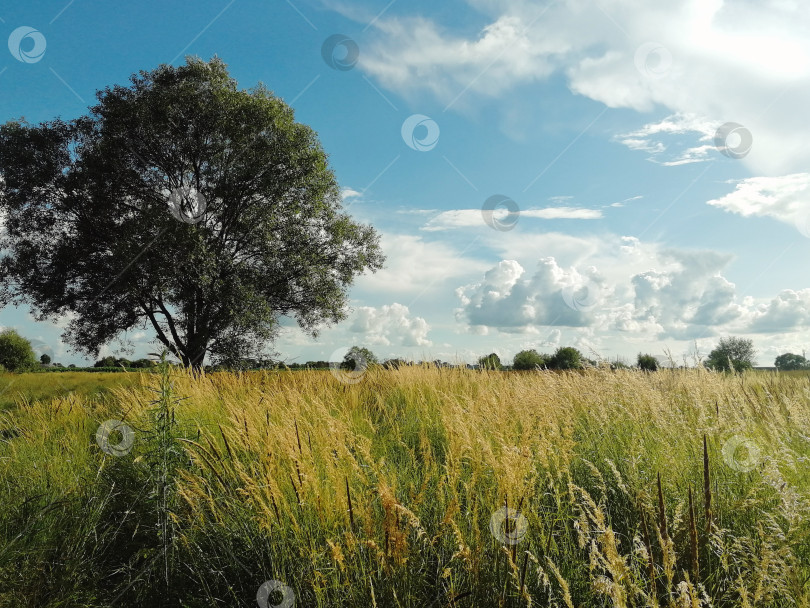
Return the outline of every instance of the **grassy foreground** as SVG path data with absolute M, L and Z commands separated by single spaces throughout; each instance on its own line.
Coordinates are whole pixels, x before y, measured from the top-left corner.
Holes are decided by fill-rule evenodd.
M 724 376 L 701 370 L 499 373 L 404 367 L 398 371 L 370 370 L 362 377 L 337 379 L 329 372 L 211 374 L 198 378 L 176 371 L 140 375 L 128 386 L 112 386 L 105 400 L 74 394 L 20 402 L 0 415 L 0 606 L 297 606 L 301 607 L 676 606 L 810 606 L 810 382 L 807 377 L 770 374 Z

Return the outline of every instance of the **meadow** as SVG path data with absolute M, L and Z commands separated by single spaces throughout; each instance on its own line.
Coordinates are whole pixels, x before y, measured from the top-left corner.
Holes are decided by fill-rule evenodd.
M 0 606 L 109 606 L 460 607 L 579 606 L 722 607 L 810 606 L 810 378 L 805 374 L 748 373 L 737 376 L 694 369 L 656 371 L 594 369 L 581 372 L 493 372 L 423 367 L 372 368 L 359 377 L 321 371 L 194 374 L 164 366 L 153 372 L 88 375 L 73 380 L 59 373 L 63 387 L 38 387 L 24 374 L 2 396 L 9 402 L 0 414 Z

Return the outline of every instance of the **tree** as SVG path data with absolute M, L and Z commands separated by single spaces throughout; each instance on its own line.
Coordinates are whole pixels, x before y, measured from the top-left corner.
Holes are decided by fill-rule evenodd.
M 34 368 L 37 364 L 36 357 L 30 342 L 16 331 L 12 329 L 6 329 L 0 333 L 0 365 L 7 370 L 15 372 L 24 371 Z
M 653 355 L 647 354 L 638 353 L 637 361 L 637 365 L 639 369 L 647 371 L 657 371 L 659 367 L 658 361 Z
M 779 371 L 800 370 L 810 368 L 810 362 L 804 356 L 791 353 L 786 353 L 776 357 L 775 361 L 775 365 Z
M 155 361 L 147 358 L 143 358 L 135 360 L 131 363 L 131 367 L 136 368 L 150 368 L 156 365 Z
M 358 370 L 364 370 L 373 365 L 379 363 L 376 357 L 369 349 L 362 347 L 352 346 L 344 356 L 343 360 L 340 367 L 351 371 Z
M 478 363 L 481 369 L 498 370 L 502 369 L 502 365 L 499 356 L 495 353 L 490 353 L 489 355 L 483 356 L 479 358 Z
M 520 351 L 513 357 L 513 368 L 516 370 L 532 370 L 544 366 L 545 362 L 544 358 L 534 349 Z
M 559 347 L 551 358 L 547 363 L 550 368 L 563 370 L 568 369 L 580 369 L 583 367 L 582 362 L 582 355 L 578 349 L 571 347 Z
M 94 363 L 94 367 L 116 367 L 116 358 L 112 356 L 107 356 L 99 360 Z
M 0 239 L 0 305 L 28 303 L 38 319 L 73 315 L 63 338 L 76 350 L 96 357 L 100 347 L 129 329 L 150 327 L 167 350 L 187 365 L 199 368 L 208 352 L 215 360 L 259 354 L 277 333 L 281 316 L 294 317 L 302 329 L 316 337 L 320 326 L 346 318 L 347 289 L 357 275 L 383 267 L 378 235 L 372 227 L 354 222 L 342 209 L 339 185 L 314 131 L 294 120 L 292 109 L 260 84 L 250 91 L 239 90 L 221 60 L 188 59 L 182 67 L 164 66 L 132 76 L 130 85 L 108 87 L 97 94 L 98 102 L 87 115 L 66 123 L 59 119 L 33 126 L 21 120 L 0 126 L 0 213 L 5 213 L 5 230 Z
M 42 365 L 49 365 L 51 362 L 51 357 L 47 354 L 42 354 L 40 357 L 40 361 Z
M 721 338 L 717 347 L 710 352 L 704 363 L 706 367 L 719 371 L 729 371 L 733 368 L 734 371 L 739 372 L 752 368 L 756 352 L 754 348 L 752 340 L 736 337 L 729 337 L 725 338 Z

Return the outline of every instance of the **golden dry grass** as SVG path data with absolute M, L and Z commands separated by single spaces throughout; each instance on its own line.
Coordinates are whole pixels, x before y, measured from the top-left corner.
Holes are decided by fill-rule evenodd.
M 372 368 L 355 385 L 340 382 L 328 372 L 213 374 L 201 377 L 171 371 L 171 392 L 180 402 L 161 396 L 178 421 L 172 432 L 180 455 L 172 469 L 170 511 L 174 562 L 165 561 L 163 596 L 177 594 L 188 605 L 250 605 L 262 581 L 276 579 L 291 587 L 300 606 L 809 606 L 810 565 L 810 385 L 806 377 L 762 374 L 731 376 L 696 370 L 508 373 L 407 367 L 394 371 Z M 142 468 L 154 460 L 155 376 L 145 375 L 136 386 L 115 388 L 112 402 L 79 406 L 64 399 L 30 404 L 2 415 L 0 428 L 16 430 L 0 447 L 0 474 L 13 515 L 25 498 L 44 492 L 98 494 L 135 476 L 148 486 L 155 470 Z M 137 430 L 133 451 L 122 458 L 105 455 L 92 440 L 97 426 L 107 418 L 124 419 Z M 503 506 L 525 517 L 525 535 L 506 543 L 521 523 L 507 518 L 507 529 L 493 532 L 489 523 Z M 664 515 L 661 519 L 655 476 L 661 474 Z M 12 548 L 21 542 L 7 528 L 3 537 Z

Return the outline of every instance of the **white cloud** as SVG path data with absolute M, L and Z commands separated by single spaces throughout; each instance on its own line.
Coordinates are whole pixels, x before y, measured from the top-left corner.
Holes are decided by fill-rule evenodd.
M 650 152 L 649 160 L 660 163 L 666 166 L 674 166 L 710 160 L 716 158 L 711 155 L 719 153 L 713 142 L 716 133 L 721 123 L 691 114 L 676 113 L 660 121 L 646 124 L 639 129 L 631 132 L 619 135 L 616 140 L 633 150 Z M 676 154 L 670 150 L 674 142 L 670 141 L 669 147 L 659 139 L 663 136 L 670 138 L 685 135 L 697 135 L 698 141 L 703 142 L 702 145 L 687 147 Z M 661 159 L 668 151 L 667 158 Z
M 549 207 L 542 209 L 528 209 L 520 213 L 521 217 L 537 218 L 542 219 L 599 219 L 603 217 L 602 211 L 592 209 L 568 207 Z
M 541 257 L 533 274 L 528 273 L 519 261 L 506 259 L 486 271 L 480 280 L 455 289 L 461 307 L 456 309 L 456 319 L 474 334 L 489 335 L 494 330 L 507 334 L 526 334 L 547 335 L 552 328 L 578 328 L 592 333 L 590 339 L 611 337 L 619 342 L 657 341 L 664 339 L 705 341 L 723 334 L 748 334 L 798 331 L 810 327 L 810 289 L 798 291 L 785 290 L 772 299 L 739 298 L 735 285 L 721 274 L 731 260 L 730 255 L 712 251 L 692 251 L 660 248 L 632 237 L 623 237 L 616 242 L 606 241 L 592 258 L 596 265 L 563 267 L 554 257 Z
M 630 197 L 623 200 L 612 203 L 606 206 L 613 207 L 623 207 L 627 205 L 625 204 L 633 201 L 643 199 L 643 196 L 640 195 Z
M 793 331 L 802 328 L 810 327 L 810 288 L 797 291 L 787 289 L 782 291 L 769 302 L 758 307 L 750 327 L 750 331 L 762 333 L 781 333 Z
M 462 306 L 457 312 L 457 319 L 467 322 L 471 327 L 482 326 L 496 328 L 502 331 L 519 333 L 529 331 L 538 326 L 555 326 L 584 327 L 595 321 L 593 310 L 603 306 L 610 294 L 603 277 L 593 267 L 580 272 L 576 269 L 562 269 L 552 256 L 539 260 L 535 274 L 526 278 L 524 268 L 515 260 L 504 260 L 486 272 L 482 281 L 458 288 L 456 292 Z
M 547 76 L 554 70 L 548 59 L 549 54 L 555 52 L 558 41 L 550 38 L 544 42 L 534 39 L 526 29 L 524 19 L 515 15 L 504 15 L 484 27 L 476 39 L 470 40 L 447 33 L 436 23 L 421 17 L 379 19 L 375 24 L 383 36 L 360 60 L 361 67 L 378 78 L 385 87 L 405 93 L 415 87 L 429 88 L 438 96 L 449 100 L 467 87 L 481 94 L 496 96 L 515 83 Z M 489 66 L 487 78 L 480 78 L 481 70 Z
M 717 328 L 738 320 L 743 314 L 743 309 L 736 301 L 735 286 L 719 274 L 732 258 L 727 255 L 709 251 L 692 252 L 671 250 L 663 250 L 659 259 L 667 266 L 661 270 L 653 269 L 633 275 L 630 279 L 634 295 L 631 321 L 650 326 L 654 324 L 659 327 L 661 336 L 687 340 L 699 336 L 714 336 Z M 619 328 L 632 329 L 631 325 Z
M 708 204 L 745 217 L 756 216 L 766 216 L 796 226 L 803 235 L 810 237 L 810 173 L 797 173 L 778 177 L 755 177 L 741 180 L 737 183 L 734 191 L 718 199 L 709 201 Z
M 630 108 L 644 113 L 662 106 L 675 114 L 699 117 L 712 125 L 711 133 L 724 122 L 739 122 L 751 131 L 755 143 L 742 162 L 758 174 L 777 175 L 801 170 L 810 164 L 810 148 L 806 147 L 810 126 L 796 120 L 810 103 L 810 38 L 806 34 L 810 20 L 810 4 L 780 0 L 678 0 L 668 3 L 646 3 L 635 0 L 604 0 L 597 4 L 576 0 L 542 6 L 523 0 L 484 1 L 467 0 L 489 23 L 472 36 L 453 32 L 423 17 L 384 16 L 374 24 L 378 34 L 361 60 L 360 67 L 386 87 L 409 97 L 425 89 L 446 103 L 461 106 L 481 97 L 507 97 L 515 87 L 546 79 L 555 72 L 566 75 L 571 91 L 615 108 Z M 689 153 L 672 161 L 679 164 L 701 160 L 711 149 L 694 145 Z M 658 149 L 657 143 L 627 137 L 627 145 Z
M 386 256 L 385 268 L 373 274 L 368 273 L 358 278 L 354 283 L 358 288 L 371 294 L 397 294 L 401 297 L 406 294 L 416 297 L 428 291 L 442 286 L 447 279 L 465 276 L 482 270 L 487 266 L 482 262 L 462 256 L 451 246 L 445 243 L 428 241 L 419 236 L 386 233 L 382 233 L 381 247 Z
M 353 198 L 360 197 L 362 193 L 349 187 L 346 187 L 341 190 L 341 197 L 343 201 Z
M 424 231 L 440 231 L 461 228 L 480 227 L 490 230 L 485 221 L 481 209 L 460 209 L 444 211 L 432 218 L 420 229 Z M 555 219 L 579 219 L 586 220 L 603 218 L 601 210 L 572 207 L 548 207 L 540 209 L 526 209 L 519 212 L 520 218 L 529 218 L 550 220 Z M 506 209 L 498 208 L 493 213 L 493 218 L 501 220 L 507 217 L 508 213 Z
M 355 312 L 353 322 L 349 328 L 351 332 L 363 334 L 362 342 L 373 345 L 431 346 L 431 341 L 426 338 L 430 327 L 422 317 L 410 318 L 408 307 L 398 303 L 385 305 L 380 308 L 368 307 L 360 307 Z
M 646 124 L 638 130 L 629 133 L 628 136 L 646 138 L 654 135 L 665 134 L 677 135 L 678 134 L 685 134 L 693 132 L 701 134 L 703 140 L 707 140 L 711 139 L 717 127 L 710 121 L 705 118 L 694 115 L 678 113 L 665 118 L 660 121 Z

